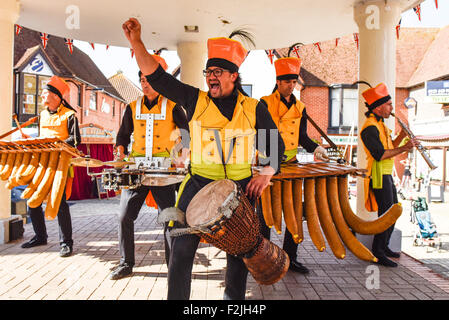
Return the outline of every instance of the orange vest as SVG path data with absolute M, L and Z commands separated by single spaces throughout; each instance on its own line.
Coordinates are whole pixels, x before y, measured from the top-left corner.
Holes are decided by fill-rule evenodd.
M 225 178 L 221 155 L 217 145 L 216 137 L 217 131 L 223 151 L 224 148 L 224 161 L 228 160 L 226 167 L 226 172 L 229 179 L 240 180 L 251 176 L 251 164 L 254 156 L 256 131 L 255 127 L 256 119 L 256 108 L 258 100 L 245 96 L 239 92 L 233 116 L 230 121 L 222 115 L 218 108 L 206 92 L 200 90 L 194 114 L 189 124 L 191 140 L 191 165 L 192 173 L 214 180 L 223 179 Z M 235 144 L 231 150 L 230 146 L 235 137 Z
M 362 140 L 365 152 L 367 156 L 367 178 L 364 179 L 364 185 L 365 207 L 369 212 L 374 212 L 378 211 L 378 206 L 374 196 L 373 190 L 369 186 L 373 163 L 375 159 L 373 157 L 365 145 Z M 360 131 L 361 133 L 367 126 L 374 126 L 378 129 L 379 133 L 379 137 L 382 144 L 385 150 L 394 148 L 393 143 L 391 137 L 391 130 L 387 127 L 383 121 L 378 121 L 374 115 L 370 114 L 366 120 Z
M 40 137 L 46 138 L 51 137 L 56 137 L 62 140 L 66 140 L 69 136 L 68 125 L 67 126 L 68 118 L 76 112 L 66 107 L 61 104 L 58 109 L 56 113 L 51 114 L 47 109 L 42 110 L 40 116 L 39 124 L 40 128 Z
M 167 99 L 165 116 L 165 120 L 153 120 L 153 147 L 152 151 L 153 155 L 162 156 L 169 157 L 169 152 L 175 144 L 176 140 L 180 135 L 173 120 L 173 108 L 175 107 L 176 103 Z M 133 153 L 145 156 L 146 148 L 146 120 L 140 120 L 136 119 L 136 115 L 137 99 L 129 104 L 132 111 L 133 124 L 134 128 L 133 136 L 134 140 L 132 147 Z M 161 114 L 162 108 L 162 104 L 164 97 L 160 96 L 159 95 L 157 104 L 150 110 L 144 105 L 144 97 L 142 97 L 141 114 Z M 160 155 L 160 153 L 167 153 L 163 155 Z
M 283 103 L 281 103 L 281 94 L 276 90 L 273 94 L 261 98 L 268 104 L 268 110 L 278 128 L 285 145 L 285 154 L 291 158 L 292 152 L 287 152 L 294 150 L 294 155 L 296 155 L 296 151 L 298 147 L 300 123 L 305 105 L 297 99 L 296 104 L 289 108 Z

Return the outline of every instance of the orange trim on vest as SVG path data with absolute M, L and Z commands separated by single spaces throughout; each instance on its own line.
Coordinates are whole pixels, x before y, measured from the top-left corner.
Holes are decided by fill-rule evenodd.
M 369 186 L 372 167 L 374 159 L 362 140 L 365 152 L 367 156 L 367 178 L 364 179 L 364 191 L 365 207 L 368 211 L 373 212 L 378 212 L 378 206 L 374 196 L 373 190 Z M 360 131 L 361 133 L 367 126 L 374 126 L 378 129 L 379 133 L 379 137 L 382 144 L 385 150 L 394 148 L 391 137 L 391 130 L 387 127 L 383 121 L 378 121 L 374 115 L 370 114 L 366 120 Z
M 176 104 L 176 103 L 167 99 L 166 110 L 166 115 L 165 120 L 153 120 L 153 154 L 169 151 L 171 150 L 180 134 L 173 120 L 173 110 Z M 133 123 L 134 128 L 133 135 L 134 141 L 132 147 L 133 151 L 140 154 L 145 154 L 146 148 L 146 120 L 136 120 L 136 113 L 137 99 L 129 104 L 132 111 Z M 157 104 L 149 111 L 142 101 L 141 113 L 146 114 L 161 114 L 161 109 L 163 97 L 159 96 Z

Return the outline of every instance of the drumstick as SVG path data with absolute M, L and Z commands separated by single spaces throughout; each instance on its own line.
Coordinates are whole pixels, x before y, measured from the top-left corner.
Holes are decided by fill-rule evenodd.
M 13 118 L 21 134 L 22 138 L 25 138 L 25 136 L 20 125 L 18 121 L 17 114 L 13 114 Z
M 21 125 L 16 128 L 11 130 L 0 136 L 0 140 L 6 137 L 19 130 L 19 128 L 23 128 L 28 126 L 29 125 L 33 124 L 38 118 L 40 116 L 36 116 L 36 117 L 31 118 L 27 121 Z

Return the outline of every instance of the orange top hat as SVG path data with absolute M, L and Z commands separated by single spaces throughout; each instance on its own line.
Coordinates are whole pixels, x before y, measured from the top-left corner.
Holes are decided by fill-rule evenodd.
M 163 59 L 160 55 L 152 54 L 152 57 L 161 65 L 164 70 L 167 70 L 168 68 L 168 66 L 164 58 Z
M 213 38 L 208 39 L 207 45 L 208 49 L 208 60 L 206 68 L 210 66 L 215 66 L 222 67 L 229 70 L 233 72 L 237 72 L 239 68 L 245 59 L 247 54 L 247 51 L 240 42 L 232 39 L 223 37 Z
M 365 90 L 362 94 L 367 104 L 369 109 L 371 109 L 371 110 L 384 103 L 391 99 L 391 97 L 388 92 L 388 90 L 385 84 L 381 83 L 376 86 L 376 87 Z
M 286 58 L 281 58 L 275 61 L 274 64 L 276 72 L 276 76 L 278 80 L 297 79 L 298 79 L 299 74 L 301 66 L 301 59 L 300 59 L 296 57 L 284 57 Z
M 47 86 L 50 86 L 54 88 L 50 88 L 48 89 L 56 94 L 60 93 L 61 100 L 65 93 L 66 93 L 70 91 L 70 88 L 68 84 L 61 78 L 57 76 L 52 76 L 50 80 L 47 84 Z M 54 92 L 55 91 L 51 89 L 55 89 L 59 92 Z

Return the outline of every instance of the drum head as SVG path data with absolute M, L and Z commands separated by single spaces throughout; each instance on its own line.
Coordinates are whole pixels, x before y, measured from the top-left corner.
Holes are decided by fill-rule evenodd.
M 210 183 L 201 189 L 193 198 L 188 206 L 186 213 L 186 220 L 188 225 L 193 226 L 206 225 L 211 224 L 221 217 L 221 215 L 218 210 L 232 193 L 237 191 L 237 186 L 232 180 L 219 180 Z

